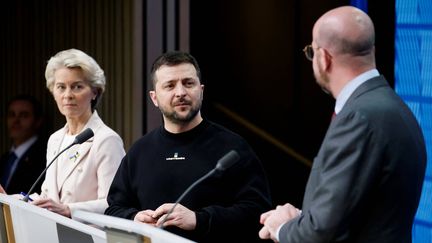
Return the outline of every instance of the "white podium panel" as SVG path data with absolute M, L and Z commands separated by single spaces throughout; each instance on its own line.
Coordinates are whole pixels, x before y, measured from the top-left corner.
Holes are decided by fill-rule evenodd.
M 112 242 L 139 242 L 137 241 L 148 243 L 191 243 L 195 242 L 164 230 L 143 223 L 135 222 L 131 220 L 104 215 L 97 214 L 83 211 L 76 211 L 72 213 L 72 218 L 78 221 L 89 223 L 108 229 L 109 229 L 111 235 L 114 231 L 114 234 L 118 233 L 117 240 Z M 144 236 L 142 239 L 135 237 L 138 235 Z
M 87 243 L 106 243 L 106 233 L 101 230 L 82 223 L 57 214 L 30 204 L 16 199 L 11 196 L 0 194 L 0 202 L 2 205 L 3 210 L 3 215 L 10 213 L 11 221 L 13 229 L 13 236 L 16 243 L 31 243 L 36 242 L 57 243 L 70 243 L 74 242 Z M 3 219 L 0 217 L 1 222 L 6 226 L 2 227 L 5 229 L 9 221 L 3 217 Z M 1 241 L 5 236 L 0 237 Z

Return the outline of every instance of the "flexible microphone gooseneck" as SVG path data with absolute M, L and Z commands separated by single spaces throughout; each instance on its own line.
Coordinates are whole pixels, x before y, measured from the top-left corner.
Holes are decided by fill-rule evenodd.
M 36 180 L 22 200 L 25 202 L 28 202 L 30 195 L 33 191 L 35 187 L 39 182 L 47 170 L 56 159 L 65 151 L 74 145 L 79 144 L 81 144 L 89 139 L 94 136 L 94 135 L 93 131 L 89 128 L 85 129 L 85 130 L 75 137 L 74 141 L 68 146 L 57 154 L 52 160 L 45 168 Z
M 237 162 L 240 158 L 239 153 L 234 150 L 232 150 L 226 154 L 220 159 L 218 161 L 215 168 L 210 171 L 206 174 L 197 180 L 186 189 L 176 201 L 175 203 L 165 216 L 159 228 L 163 229 L 164 228 L 163 224 L 165 223 L 172 212 L 179 202 L 198 184 L 209 177 L 216 172 L 223 172 L 227 169 L 229 168 Z

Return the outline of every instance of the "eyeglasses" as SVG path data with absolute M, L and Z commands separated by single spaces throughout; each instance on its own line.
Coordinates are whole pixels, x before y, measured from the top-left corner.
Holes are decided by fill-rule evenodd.
M 304 53 L 306 58 L 311 61 L 313 60 L 314 54 L 314 49 L 312 45 L 306 45 L 303 50 Z

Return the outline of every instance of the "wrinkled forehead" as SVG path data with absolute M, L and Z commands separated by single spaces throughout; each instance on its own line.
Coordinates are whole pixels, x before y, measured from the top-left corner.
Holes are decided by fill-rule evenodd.
M 159 83 L 167 82 L 176 80 L 193 79 L 200 81 L 199 80 L 196 69 L 195 68 L 192 64 L 186 63 L 181 63 L 183 64 L 173 65 L 175 66 L 162 65 L 155 73 L 156 82 Z

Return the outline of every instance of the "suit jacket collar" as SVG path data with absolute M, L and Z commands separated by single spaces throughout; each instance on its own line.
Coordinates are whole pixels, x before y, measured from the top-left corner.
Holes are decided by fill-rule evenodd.
M 359 86 L 365 82 L 375 77 L 379 77 L 379 73 L 377 69 L 372 69 L 362 73 L 351 80 L 341 89 L 337 97 L 336 98 L 336 102 L 334 110 L 336 114 L 338 114 L 346 103 L 349 98 Z
M 75 155 L 68 158 L 70 163 L 65 163 L 65 164 L 60 173 L 62 174 L 59 183 L 52 183 L 58 186 L 58 192 L 60 192 L 65 181 L 72 173 L 74 170 L 82 160 L 89 152 L 94 140 L 94 136 L 85 142 L 84 143 L 72 146 L 69 150 Z M 94 111 L 92 115 L 86 125 L 84 126 L 83 131 L 87 128 L 91 128 L 96 135 L 98 129 L 104 124 L 98 115 L 97 111 Z M 60 147 L 65 136 L 68 130 L 68 125 L 67 125 L 52 137 L 53 143 L 59 145 L 54 152 L 54 156 L 61 151 Z M 50 178 L 57 180 L 58 163 L 54 163 L 52 170 L 56 175 Z
M 13 151 L 20 160 L 25 154 L 37 140 L 38 139 L 37 135 L 30 137 L 26 142 L 25 142 L 17 147 L 12 149 L 11 151 Z
M 389 86 L 386 80 L 383 75 L 379 75 L 381 76 L 378 76 L 368 80 L 358 87 L 349 98 L 346 103 L 343 109 L 342 110 L 356 99 L 363 94 L 372 90 L 380 87 Z

